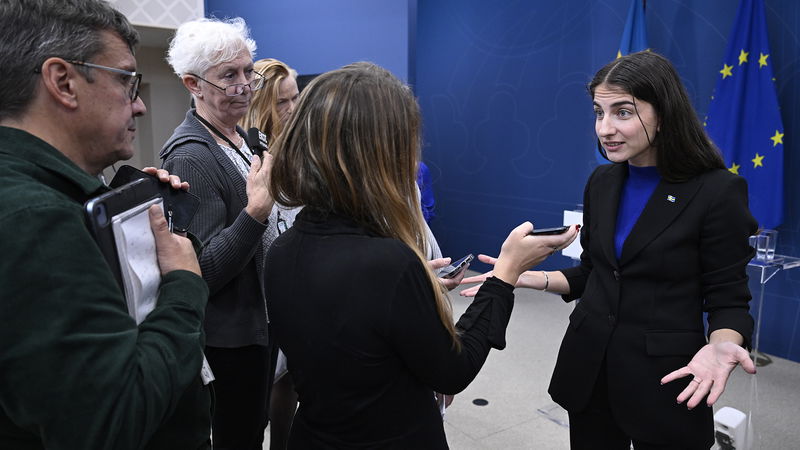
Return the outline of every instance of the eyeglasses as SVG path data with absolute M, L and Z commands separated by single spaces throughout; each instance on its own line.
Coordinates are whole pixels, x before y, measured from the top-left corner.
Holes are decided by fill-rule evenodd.
M 193 76 L 203 81 L 224 92 L 226 96 L 234 96 L 241 95 L 244 91 L 246 85 L 252 92 L 262 88 L 264 84 L 264 77 L 259 73 L 254 71 L 254 79 L 247 83 L 232 84 L 225 87 L 219 86 L 193 73 L 187 73 L 187 75 Z
M 65 60 L 66 62 L 77 65 L 104 70 L 125 75 L 129 78 L 125 81 L 131 85 L 129 93 L 129 97 L 132 103 L 139 97 L 139 88 L 141 83 L 142 75 L 141 73 L 133 72 L 121 69 L 109 67 L 91 63 L 75 60 Z M 37 67 L 32 71 L 35 73 L 41 73 L 41 69 Z
M 142 77 L 142 73 L 133 72 L 121 69 L 109 67 L 91 63 L 75 60 L 65 60 L 68 62 L 75 65 L 79 65 L 103 70 L 128 76 L 127 84 L 130 84 L 129 98 L 133 102 L 139 97 L 139 89 Z

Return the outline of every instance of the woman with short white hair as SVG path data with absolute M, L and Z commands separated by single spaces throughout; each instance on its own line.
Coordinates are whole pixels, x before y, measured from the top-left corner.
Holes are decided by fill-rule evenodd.
M 264 257 L 268 245 L 280 232 L 280 221 L 271 215 L 274 203 L 267 189 L 272 158 L 265 153 L 263 161 L 246 144 L 245 133 L 236 124 L 247 112 L 254 92 L 262 87 L 263 79 L 253 70 L 253 54 L 256 48 L 243 19 L 230 20 L 202 19 L 189 22 L 179 27 L 170 45 L 167 59 L 192 97 L 197 108 L 192 108 L 161 150 L 162 166 L 191 183 L 191 192 L 200 197 L 200 207 L 189 230 L 202 241 L 203 247 L 199 258 L 203 276 L 211 291 L 204 324 L 206 339 L 205 351 L 214 375 L 215 405 L 212 421 L 212 440 L 215 449 L 261 449 L 268 418 L 269 393 L 274 371 L 272 346 L 268 336 L 268 317 L 263 286 Z

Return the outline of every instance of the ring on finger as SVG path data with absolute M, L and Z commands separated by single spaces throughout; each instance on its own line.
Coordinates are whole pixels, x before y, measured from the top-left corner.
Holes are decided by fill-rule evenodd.
M 702 379 L 696 377 L 690 381 L 695 382 L 699 384 L 702 382 Z

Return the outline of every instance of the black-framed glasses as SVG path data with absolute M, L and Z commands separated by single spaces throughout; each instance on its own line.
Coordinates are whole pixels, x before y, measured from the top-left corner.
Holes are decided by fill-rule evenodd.
M 132 102 L 138 98 L 139 94 L 139 89 L 142 77 L 142 73 L 133 72 L 121 69 L 109 67 L 92 63 L 76 60 L 65 60 L 68 62 L 75 65 L 79 65 L 125 75 L 130 77 L 128 82 L 130 85 L 129 97 Z
M 264 78 L 260 73 L 253 71 L 254 77 L 255 78 L 247 83 L 232 84 L 224 87 L 219 86 L 193 73 L 187 73 L 187 75 L 193 76 L 224 92 L 226 96 L 234 96 L 241 95 L 244 91 L 246 85 L 252 92 L 262 88 L 264 84 Z

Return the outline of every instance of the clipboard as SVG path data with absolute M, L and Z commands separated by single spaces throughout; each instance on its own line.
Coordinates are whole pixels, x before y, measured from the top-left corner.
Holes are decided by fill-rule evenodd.
M 155 294 L 148 296 L 142 296 L 142 274 L 147 275 L 146 285 L 151 286 L 155 278 L 156 290 L 160 277 L 155 252 L 154 240 L 147 215 L 147 208 L 153 204 L 164 204 L 156 180 L 145 178 L 140 178 L 87 201 L 83 207 L 88 227 L 126 298 L 129 313 L 140 323 L 155 304 Z

